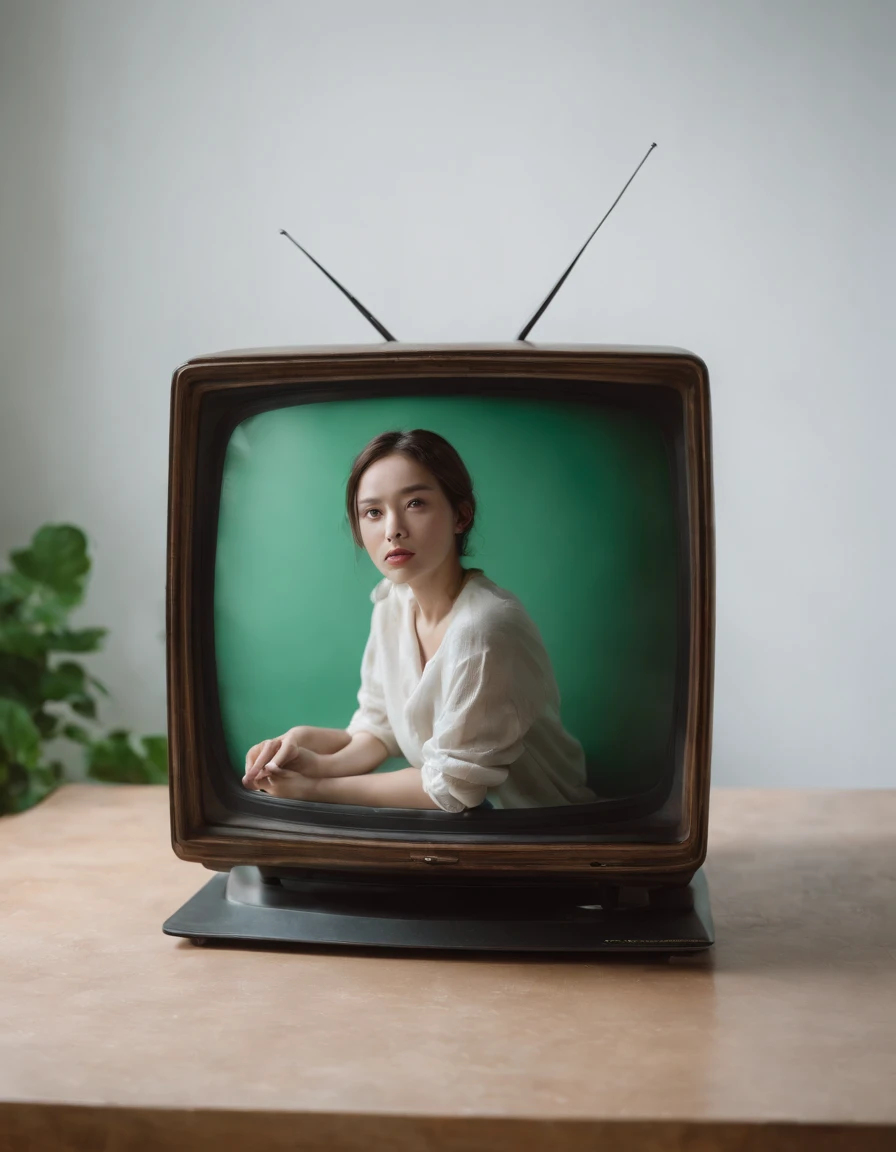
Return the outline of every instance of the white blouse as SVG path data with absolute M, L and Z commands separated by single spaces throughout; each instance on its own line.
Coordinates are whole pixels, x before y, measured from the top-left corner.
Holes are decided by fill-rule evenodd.
M 594 802 L 597 798 L 586 785 L 585 756 L 580 742 L 565 730 L 559 716 L 560 698 L 551 663 L 538 630 L 518 598 L 490 581 L 480 569 L 474 569 L 455 600 L 441 644 L 423 668 L 415 625 L 416 602 L 410 586 L 383 579 L 370 594 L 374 612 L 362 662 L 358 707 L 346 729 L 349 735 L 366 730 L 381 740 L 393 757 L 402 756 L 421 771 L 424 791 L 446 812 L 459 812 L 478 805 L 487 797 L 496 808 L 530 808 Z

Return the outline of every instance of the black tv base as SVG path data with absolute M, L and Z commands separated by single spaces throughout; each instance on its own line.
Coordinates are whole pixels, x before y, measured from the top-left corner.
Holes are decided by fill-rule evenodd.
M 190 939 L 196 945 L 258 942 L 312 945 L 483 951 L 638 953 L 668 956 L 698 952 L 711 946 L 714 939 L 707 884 L 701 868 L 686 887 L 650 890 L 602 885 L 568 887 L 469 880 L 464 883 L 394 884 L 387 879 L 341 880 L 272 875 L 253 866 L 236 866 L 227 874 L 218 874 L 162 925 L 166 934 Z

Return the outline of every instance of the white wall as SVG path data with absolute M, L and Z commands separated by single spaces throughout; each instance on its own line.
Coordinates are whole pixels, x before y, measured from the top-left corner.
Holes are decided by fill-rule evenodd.
M 714 779 L 719 784 L 893 786 L 894 536 L 894 159 L 896 5 L 855 0 L 633 0 L 618 2 L 303 3 L 277 0 L 0 0 L 0 363 L 0 550 L 23 544 L 42 521 L 72 521 L 89 529 L 96 567 L 82 621 L 111 627 L 107 651 L 95 663 L 116 692 L 105 718 L 147 731 L 164 725 L 164 589 L 168 392 L 172 369 L 191 355 L 228 347 L 376 340 L 364 321 L 277 231 L 287 227 L 405 341 L 511 339 L 618 192 L 652 140 L 658 147 L 533 334 L 538 341 L 682 344 L 707 360 L 713 393 L 718 566 Z

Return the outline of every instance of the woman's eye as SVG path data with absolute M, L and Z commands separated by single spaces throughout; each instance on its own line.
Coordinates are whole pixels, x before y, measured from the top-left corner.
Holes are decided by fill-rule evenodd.
M 416 503 L 422 506 L 426 503 L 419 498 L 415 498 L 409 502 L 409 506 Z M 379 509 L 371 508 L 364 513 L 365 517 L 369 517 L 371 513 L 379 513 Z

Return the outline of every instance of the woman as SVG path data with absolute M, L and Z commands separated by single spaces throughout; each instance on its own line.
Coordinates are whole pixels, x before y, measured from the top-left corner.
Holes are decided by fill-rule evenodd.
M 301 726 L 255 746 L 247 753 L 244 785 L 278 797 L 372 806 L 460 811 L 482 805 L 506 808 L 544 807 L 595 801 L 586 785 L 583 747 L 561 726 L 559 691 L 540 634 L 518 599 L 489 580 L 481 569 L 464 569 L 460 564 L 475 517 L 476 503 L 469 473 L 454 448 L 434 431 L 385 432 L 370 442 L 354 461 L 347 486 L 346 505 L 355 544 L 365 549 L 384 578 L 373 590 L 371 630 L 363 656 L 358 706 L 346 730 Z M 370 775 L 386 759 L 403 755 L 412 766 L 395 772 Z

